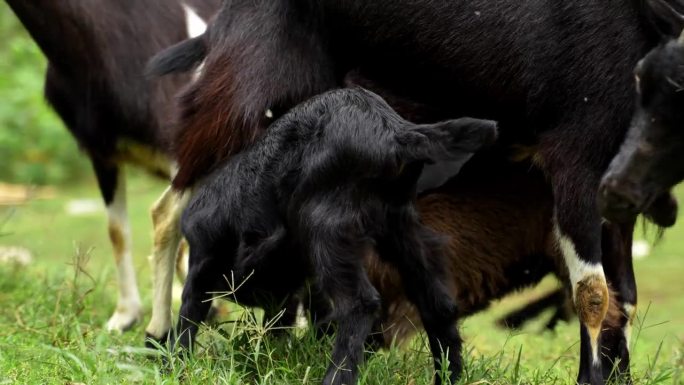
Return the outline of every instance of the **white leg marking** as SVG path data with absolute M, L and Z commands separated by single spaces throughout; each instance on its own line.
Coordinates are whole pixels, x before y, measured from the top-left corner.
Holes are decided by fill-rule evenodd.
M 554 219 L 554 233 L 564 259 L 567 268 L 574 295 L 578 283 L 584 278 L 590 275 L 597 275 L 605 279 L 603 268 L 601 264 L 590 264 L 580 259 L 574 244 L 570 238 L 562 233 L 557 222 Z
M 573 241 L 561 231 L 557 221 L 554 218 L 554 233 L 564 258 L 565 264 L 568 270 L 569 279 L 572 285 L 573 299 L 576 307 L 578 306 L 577 299 L 577 294 L 578 284 L 589 277 L 599 277 L 605 287 L 605 275 L 601 264 L 590 264 L 580 259 Z M 592 361 L 594 365 L 600 365 L 600 358 L 598 352 L 598 339 L 600 332 L 600 325 L 591 327 L 585 324 L 589 333 L 592 352 Z M 578 308 L 578 313 L 582 310 Z M 607 296 L 604 300 L 608 301 Z
M 180 282 L 184 283 L 187 277 L 188 271 L 189 249 L 187 242 L 183 239 L 180 244 L 179 250 L 176 259 L 176 276 Z
M 107 208 L 110 239 L 111 239 L 118 272 L 118 282 L 119 296 L 116 310 L 107 323 L 107 329 L 111 331 L 122 331 L 130 327 L 140 319 L 142 310 L 133 263 L 131 234 L 126 207 L 126 186 L 124 173 L 122 168 L 117 179 L 117 185 L 113 200 Z
M 153 283 L 153 300 L 152 317 L 146 329 L 147 334 L 160 339 L 170 330 L 172 322 L 171 307 L 173 278 L 179 246 L 181 240 L 180 225 L 180 216 L 186 204 L 189 193 L 180 196 L 169 186 L 153 206 L 152 213 L 154 228 L 154 248 L 152 257 Z
M 598 342 L 599 336 L 598 334 L 594 335 L 590 330 L 590 342 L 592 353 L 592 362 L 594 366 L 600 366 L 601 363 L 598 351 Z
M 625 337 L 628 351 L 631 351 L 631 337 L 633 322 L 636 315 L 636 306 L 634 305 L 625 303 L 623 306 L 623 310 L 627 318 L 627 321 L 623 329 L 623 333 Z

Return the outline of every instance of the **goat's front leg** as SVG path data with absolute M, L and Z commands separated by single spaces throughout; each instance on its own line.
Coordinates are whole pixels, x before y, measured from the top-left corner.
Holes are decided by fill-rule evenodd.
M 461 349 L 461 340 L 456 322 L 458 314 L 457 306 L 447 287 L 447 278 L 444 273 L 446 261 L 441 254 L 441 246 L 433 232 L 420 224 L 417 214 L 411 208 L 400 212 L 387 222 L 392 226 L 386 239 L 381 248 L 382 257 L 388 259 L 398 267 L 407 297 L 417 308 L 427 335 L 437 374 L 448 365 L 450 383 L 456 383 L 462 370 Z M 443 379 L 436 374 L 435 384 L 440 385 Z M 442 361 L 445 357 L 447 362 Z
M 220 258 L 205 249 L 202 245 L 190 244 L 189 268 L 186 282 L 183 291 L 178 323 L 176 329 L 176 346 L 188 350 L 192 348 L 199 326 L 207 317 L 211 304 L 212 293 L 222 287 L 221 276 L 222 269 L 219 263 Z
M 581 341 L 580 368 L 578 378 L 579 384 L 604 385 L 600 350 L 601 326 L 606 316 L 609 305 L 609 292 L 602 262 L 601 233 L 602 220 L 597 205 L 597 193 L 602 170 L 601 165 L 603 153 L 597 149 L 596 153 L 587 148 L 581 151 L 577 147 L 584 144 L 582 134 L 585 127 L 574 126 L 570 127 L 560 127 L 542 139 L 538 160 L 550 178 L 554 197 L 555 214 L 554 233 L 568 271 L 574 302 L 581 325 Z M 605 159 L 606 167 L 609 159 Z M 599 128 L 593 127 L 594 132 Z
M 358 374 L 358 367 L 363 361 L 364 344 L 371 331 L 380 307 L 379 295 L 368 279 L 362 264 L 364 252 L 371 252 L 370 248 L 353 241 L 331 237 L 321 237 L 312 246 L 312 259 L 317 285 L 322 295 L 330 300 L 332 307 L 331 317 L 338 325 L 330 364 L 323 381 L 323 385 L 355 385 Z
M 584 215 L 568 212 L 575 209 L 567 202 L 557 202 L 557 220 L 555 224 L 555 235 L 567 267 L 572 288 L 574 302 L 581 325 L 581 331 L 580 366 L 578 378 L 578 384 L 603 385 L 602 364 L 600 354 L 600 340 L 601 326 L 607 314 L 609 303 L 609 292 L 601 260 L 601 227 L 600 218 L 589 215 L 585 211 Z M 597 255 L 599 260 L 595 261 Z
M 151 213 L 154 230 L 154 246 L 151 258 L 153 277 L 153 298 L 152 317 L 146 329 L 146 335 L 148 339 L 147 346 L 151 348 L 150 339 L 162 343 L 167 339 L 172 324 L 171 315 L 173 272 L 182 236 L 180 230 L 180 216 L 187 203 L 188 192 L 181 196 L 169 186 L 151 208 Z

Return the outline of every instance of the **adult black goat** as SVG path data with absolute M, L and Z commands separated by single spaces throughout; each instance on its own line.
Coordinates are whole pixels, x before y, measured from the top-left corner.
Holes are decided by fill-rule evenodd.
M 207 35 L 171 49 L 152 63 L 154 71 L 160 74 L 190 67 L 192 61 L 167 59 L 180 56 L 206 59 L 202 76 L 183 94 L 177 154 L 180 168 L 173 184 L 183 189 L 236 152 L 250 145 L 270 123 L 268 109 L 277 115 L 310 96 L 339 85 L 347 71 L 354 69 L 400 95 L 446 111 L 446 117 L 475 116 L 500 121 L 502 143 L 526 147 L 527 154 L 552 182 L 556 226 L 572 285 L 573 297 L 582 325 L 579 383 L 603 384 L 613 372 L 613 364 L 619 360 L 617 374 L 629 374 L 628 326 L 636 308 L 636 289 L 629 251 L 634 220 L 612 227 L 607 238 L 618 245 L 602 256 L 601 218 L 595 202 L 600 178 L 624 138 L 633 107 L 633 67 L 658 41 L 659 30 L 681 31 L 684 21 L 674 16 L 684 5 L 680 0 L 577 1 L 560 3 L 544 0 L 523 2 L 474 0 L 451 2 L 431 0 L 329 1 L 226 1 Z M 602 333 L 601 326 L 607 311 L 609 299 L 606 277 L 614 283 L 624 314 L 620 326 Z

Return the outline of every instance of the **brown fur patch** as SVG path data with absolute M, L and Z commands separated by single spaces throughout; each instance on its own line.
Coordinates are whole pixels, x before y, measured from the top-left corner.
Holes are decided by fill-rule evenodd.
M 499 298 L 519 288 L 538 282 L 548 271 L 562 271 L 563 261 L 562 256 L 556 247 L 551 248 L 553 202 L 549 186 L 541 174 L 524 165 L 510 169 L 497 163 L 480 165 L 473 159 L 455 180 L 433 193 L 419 198 L 418 206 L 423 222 L 432 229 L 448 237 L 445 252 L 447 260 L 445 266 L 450 291 L 456 300 L 461 315 L 465 316 L 486 308 L 491 301 Z M 383 297 L 383 332 L 387 345 L 394 340 L 400 344 L 422 327 L 416 308 L 406 300 L 397 272 L 380 261 L 370 259 L 365 262 L 371 281 Z
M 241 100 L 240 86 L 231 70 L 231 63 L 226 57 L 208 58 L 201 76 L 182 96 L 180 104 L 181 108 L 180 124 L 181 128 L 178 132 L 175 151 L 179 169 L 173 181 L 173 186 L 178 189 L 183 189 L 192 185 L 198 178 L 212 170 L 224 160 L 253 143 L 266 127 L 263 114 L 268 105 L 254 105 L 247 108 Z
M 622 327 L 625 321 L 623 321 L 626 317 L 621 310 L 621 307 L 617 299 L 617 294 L 610 284 L 608 286 L 609 300 L 607 312 L 602 324 L 602 329 L 617 329 Z
M 117 265 L 120 263 L 122 258 L 125 251 L 125 241 L 123 232 L 121 228 L 116 224 L 110 222 L 108 229 L 109 235 L 114 252 L 115 261 Z
M 591 329 L 600 328 L 607 314 L 610 302 L 608 288 L 604 279 L 597 275 L 591 275 L 577 283 L 577 287 L 575 293 L 575 301 L 579 318 L 582 323 Z
M 173 182 L 175 188 L 186 189 L 202 176 L 210 172 L 229 157 L 251 145 L 271 123 L 265 112 L 270 109 L 274 119 L 284 111 L 314 95 L 338 86 L 340 80 L 317 23 L 302 23 L 300 18 L 309 18 L 309 6 L 291 7 L 282 2 L 265 2 L 258 12 L 246 11 L 241 5 L 234 8 L 226 2 L 213 22 L 210 33 L 206 36 L 207 56 L 200 76 L 181 97 L 180 119 L 175 152 L 179 170 Z

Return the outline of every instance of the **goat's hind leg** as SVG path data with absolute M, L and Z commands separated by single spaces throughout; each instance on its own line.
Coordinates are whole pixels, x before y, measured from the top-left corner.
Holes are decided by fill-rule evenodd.
M 129 329 L 141 319 L 142 307 L 133 264 L 131 231 L 127 213 L 126 200 L 126 191 L 125 174 L 123 168 L 113 162 L 106 162 L 102 160 L 93 158 L 92 163 L 107 210 L 109 235 L 112 245 L 117 269 L 118 299 L 115 311 L 106 324 L 108 330 L 121 332 Z
M 380 296 L 368 279 L 362 263 L 364 252 L 372 252 L 370 247 L 353 241 L 334 239 L 325 239 L 316 244 L 313 258 L 316 281 L 322 295 L 330 299 L 332 306 L 331 318 L 337 323 L 336 335 L 330 364 L 323 381 L 323 385 L 351 385 L 356 384 L 358 369 L 364 358 L 364 344 L 371 331 L 380 307 Z
M 462 370 L 461 349 L 461 340 L 456 322 L 458 313 L 456 304 L 445 283 L 446 279 L 443 273 L 446 263 L 441 262 L 440 247 L 433 232 L 419 224 L 417 216 L 409 215 L 389 221 L 401 226 L 390 232 L 389 248 L 383 250 L 383 257 L 388 258 L 398 266 L 406 295 L 419 311 L 423 325 L 427 334 L 437 373 L 444 369 L 444 364 L 448 365 L 450 383 L 456 383 Z M 436 373 L 435 384 L 440 385 L 443 379 Z M 448 363 L 442 361 L 443 357 L 447 359 Z

